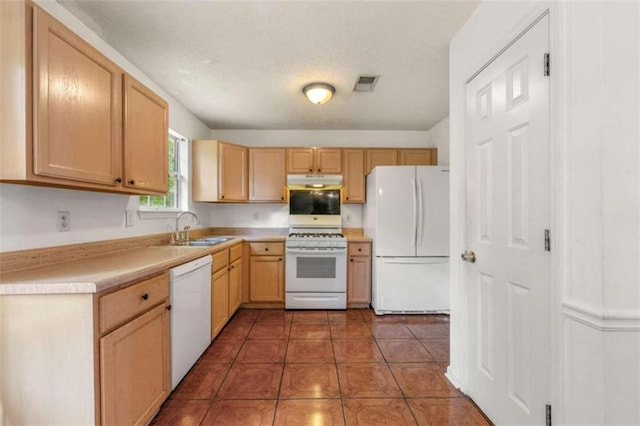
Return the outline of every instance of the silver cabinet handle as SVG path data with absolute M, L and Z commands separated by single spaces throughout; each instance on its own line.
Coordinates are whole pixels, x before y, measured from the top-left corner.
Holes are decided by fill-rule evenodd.
M 477 262 L 476 261 L 476 256 L 474 252 L 472 251 L 465 251 L 465 252 L 461 254 L 461 259 L 466 262 L 473 263 Z

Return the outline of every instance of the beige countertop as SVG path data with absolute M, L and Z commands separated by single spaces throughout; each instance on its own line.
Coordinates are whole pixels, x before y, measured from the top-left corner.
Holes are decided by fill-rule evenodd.
M 227 248 L 244 241 L 252 242 L 269 241 L 285 241 L 286 235 L 236 235 L 232 240 L 213 246 L 197 247 L 164 245 L 134 248 L 116 253 L 12 272 L 0 275 L 0 295 L 99 293 L 165 271 L 170 268 Z M 367 242 L 372 240 L 360 232 L 348 232 L 344 233 L 349 242 Z
M 244 236 L 213 246 L 198 247 L 190 246 L 175 246 L 167 245 L 136 248 L 112 254 L 8 273 L 0 275 L 0 295 L 39 294 L 98 293 L 152 275 L 163 272 L 170 268 L 227 248 L 243 241 Z M 270 239 L 265 236 L 259 236 L 255 240 Z M 279 237 L 271 237 L 270 240 L 277 240 Z

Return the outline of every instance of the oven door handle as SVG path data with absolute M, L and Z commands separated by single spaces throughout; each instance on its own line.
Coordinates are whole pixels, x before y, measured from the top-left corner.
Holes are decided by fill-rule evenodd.
M 342 248 L 320 249 L 293 249 L 289 248 L 285 250 L 287 254 L 293 254 L 316 255 L 340 254 L 347 253 L 347 248 Z

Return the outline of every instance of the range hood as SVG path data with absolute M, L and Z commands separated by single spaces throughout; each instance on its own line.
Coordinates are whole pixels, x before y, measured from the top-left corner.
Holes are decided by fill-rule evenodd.
M 287 177 L 287 186 L 291 189 L 338 189 L 342 188 L 343 180 L 342 175 L 337 175 L 297 174 L 289 174 Z

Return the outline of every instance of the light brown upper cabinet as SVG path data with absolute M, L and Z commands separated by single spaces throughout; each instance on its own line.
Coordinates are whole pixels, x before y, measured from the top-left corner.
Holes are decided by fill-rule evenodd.
M 127 75 L 124 71 L 77 35 L 31 2 L 6 2 L 3 6 L 1 29 L 2 38 L 12 42 L 3 44 L 3 68 L 15 70 L 0 73 L 1 109 L 3 123 L 1 130 L 0 181 L 134 194 L 166 194 L 168 183 L 166 151 L 168 142 L 168 110 L 166 102 Z M 132 179 L 145 185 L 130 185 L 126 183 L 125 173 Z M 135 92 L 147 94 L 145 99 L 137 98 Z M 159 152 L 165 152 L 165 159 L 159 159 Z
M 286 202 L 286 150 L 283 148 L 249 148 L 249 200 L 259 202 Z
M 437 148 L 428 148 L 426 149 L 400 149 L 399 152 L 400 165 L 437 165 Z
M 121 124 L 122 72 L 118 66 L 103 56 L 78 36 L 39 8 L 33 10 L 33 47 L 34 51 L 33 64 L 34 116 L 35 124 L 33 136 L 34 174 L 38 175 L 92 183 L 113 187 L 121 182 L 122 129 Z
M 343 161 L 344 167 L 343 180 L 343 203 L 365 203 L 365 149 L 343 149 Z
M 366 174 L 369 174 L 375 166 L 390 165 L 437 165 L 437 148 L 406 148 L 400 149 L 378 148 L 366 149 L 367 153 Z
M 342 174 L 342 150 L 338 148 L 315 148 L 315 172 L 325 174 Z
M 164 193 L 168 191 L 168 103 L 132 77 L 124 75 L 124 184 L 132 188 Z
M 193 163 L 192 188 L 194 201 L 219 202 L 243 202 L 248 200 L 248 148 L 215 140 L 194 140 L 192 145 Z
M 306 174 L 310 173 L 321 174 L 342 174 L 342 150 L 339 148 L 287 148 L 287 173 L 292 174 Z
M 369 174 L 376 166 L 383 165 L 398 165 L 398 153 L 396 149 L 379 148 L 366 149 L 366 174 Z
M 287 173 L 292 174 L 302 174 L 313 173 L 314 167 L 314 148 L 289 148 L 286 150 L 287 156 Z

